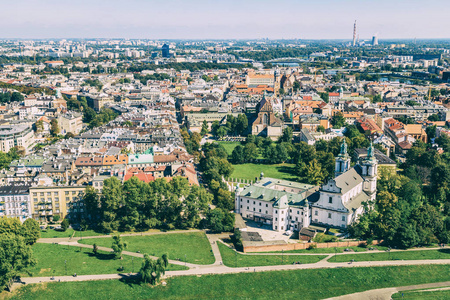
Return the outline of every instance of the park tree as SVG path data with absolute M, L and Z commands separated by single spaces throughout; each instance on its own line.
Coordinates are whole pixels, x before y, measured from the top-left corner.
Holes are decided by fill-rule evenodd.
M 51 135 L 55 137 L 56 136 L 60 133 L 60 129 L 59 128 L 57 119 L 53 119 L 52 121 L 51 119 L 50 126 L 51 124 L 50 131 Z
M 63 231 L 66 231 L 69 227 L 70 226 L 69 221 L 66 217 L 61 223 L 61 227 Z
M 249 162 L 254 160 L 258 158 L 259 153 L 258 149 L 254 143 L 246 143 L 243 150 L 245 163 L 246 162 Z
M 85 219 L 92 221 L 98 218 L 100 211 L 100 207 L 99 198 L 96 190 L 92 186 L 88 186 L 85 190 L 83 197 Z
M 207 120 L 203 120 L 201 131 L 200 135 L 201 134 L 203 136 L 207 134 L 209 130 L 208 129 L 208 125 L 206 121 Z
M 292 143 L 293 135 L 293 129 L 290 127 L 285 127 L 282 132 L 282 135 L 279 137 L 278 142 Z
M 96 243 L 94 243 L 93 246 L 93 254 L 96 255 L 98 254 L 98 247 Z
M 22 225 L 23 229 L 23 236 L 27 245 L 32 245 L 36 243 L 36 242 L 40 237 L 40 230 L 39 225 L 37 221 L 31 218 L 27 218 Z
M 333 116 L 331 120 L 331 124 L 333 127 L 334 128 L 339 128 L 344 127 L 346 122 L 344 117 L 343 116 L 343 115 L 340 111 Z
M 167 254 L 157 260 L 152 259 L 148 254 L 144 254 L 144 260 L 141 268 L 139 272 L 141 281 L 148 284 L 155 285 L 165 273 L 165 270 L 168 265 L 168 259 Z
M 127 248 L 128 245 L 127 242 L 124 242 L 119 234 L 112 236 L 113 239 L 112 248 L 116 258 L 118 258 L 122 259 L 122 254 L 123 250 Z
M 206 225 L 208 229 L 215 233 L 228 232 L 232 231 L 234 226 L 234 214 L 230 213 L 219 208 L 216 208 L 207 213 L 206 218 Z
M 21 93 L 17 92 L 13 92 L 11 96 L 11 102 L 22 102 L 24 101 L 24 97 Z
M 12 280 L 27 268 L 36 264 L 36 262 L 32 255 L 32 251 L 30 246 L 26 244 L 24 237 L 11 233 L 0 234 L 0 290 L 10 286 L 12 282 Z
M 239 114 L 236 121 L 236 133 L 242 136 L 244 134 L 248 127 L 248 120 L 246 115 L 244 114 Z
M 231 159 L 234 164 L 241 164 L 245 162 L 244 149 L 245 148 L 240 145 L 237 145 L 233 150 L 231 155 Z

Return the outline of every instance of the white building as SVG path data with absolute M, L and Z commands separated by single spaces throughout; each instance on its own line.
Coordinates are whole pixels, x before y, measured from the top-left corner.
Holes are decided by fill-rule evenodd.
M 30 185 L 23 183 L 13 183 L 15 184 L 0 187 L 0 217 L 6 216 L 7 217 L 14 217 L 19 218 L 21 222 L 26 221 L 24 220 L 31 217 L 31 204 L 30 200 L 29 191 Z
M 31 145 L 33 145 L 35 140 L 33 131 L 31 127 L 27 125 L 22 125 L 6 125 L 0 126 L 0 151 L 4 152 L 8 152 L 12 148 L 16 146 L 24 148 L 27 152 Z
M 245 218 L 271 225 L 274 231 L 298 230 L 311 224 L 315 224 L 330 227 L 346 228 L 357 220 L 358 216 L 364 213 L 366 205 L 370 207 L 374 203 L 376 195 L 377 167 L 377 161 L 374 156 L 374 149 L 372 145 L 368 148 L 368 155 L 364 158 L 354 167 L 350 169 L 350 157 L 347 152 L 347 146 L 344 139 L 339 156 L 336 159 L 335 178 L 329 180 L 321 186 L 317 186 L 269 178 L 263 178 L 253 185 L 240 189 L 236 189 L 235 211 Z

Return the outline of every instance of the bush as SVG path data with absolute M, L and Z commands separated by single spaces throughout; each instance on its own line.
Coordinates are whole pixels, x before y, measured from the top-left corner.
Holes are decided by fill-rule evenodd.
M 241 233 L 239 229 L 237 228 L 235 228 L 234 231 L 234 233 L 232 237 L 232 240 L 236 250 L 241 251 L 243 250 L 243 247 Z
M 315 244 L 310 244 L 307 249 L 310 250 L 316 249 L 317 247 L 318 246 L 314 243 Z
M 64 219 L 61 224 L 61 227 L 63 231 L 66 231 L 69 227 L 70 225 L 68 219 Z
M 58 222 L 60 220 L 60 216 L 59 215 L 55 215 L 54 217 L 53 215 L 53 222 Z

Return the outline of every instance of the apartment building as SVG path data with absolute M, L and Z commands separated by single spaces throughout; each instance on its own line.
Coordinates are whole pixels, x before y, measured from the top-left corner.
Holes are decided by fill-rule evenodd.
M 29 194 L 31 205 L 31 217 L 38 221 L 50 221 L 57 214 L 60 218 L 64 218 L 69 214 L 71 218 L 77 214 L 83 213 L 84 209 L 82 198 L 84 194 L 85 186 L 33 186 L 29 188 Z

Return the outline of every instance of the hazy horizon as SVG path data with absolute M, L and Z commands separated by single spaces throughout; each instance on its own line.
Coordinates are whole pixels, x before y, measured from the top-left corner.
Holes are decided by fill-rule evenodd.
M 148 0 L 110 1 L 80 0 L 75 2 L 66 0 L 18 0 L 0 4 L 0 9 L 4 12 L 0 22 L 1 29 L 0 38 L 16 39 L 85 39 L 102 38 L 188 40 L 221 40 L 228 39 L 239 40 L 268 38 L 273 40 L 286 39 L 325 40 L 352 40 L 353 22 L 357 20 L 358 33 L 361 40 L 369 39 L 377 33 L 379 40 L 436 39 L 450 39 L 450 19 L 448 15 L 450 3 L 444 0 L 430 0 L 426 2 L 417 0 L 404 0 L 394 1 L 344 0 L 340 1 L 326 0 L 318 2 L 285 0 L 273 1 L 264 0 L 228 1 L 216 1 L 198 0 L 184 1 L 180 0 L 154 1 Z

